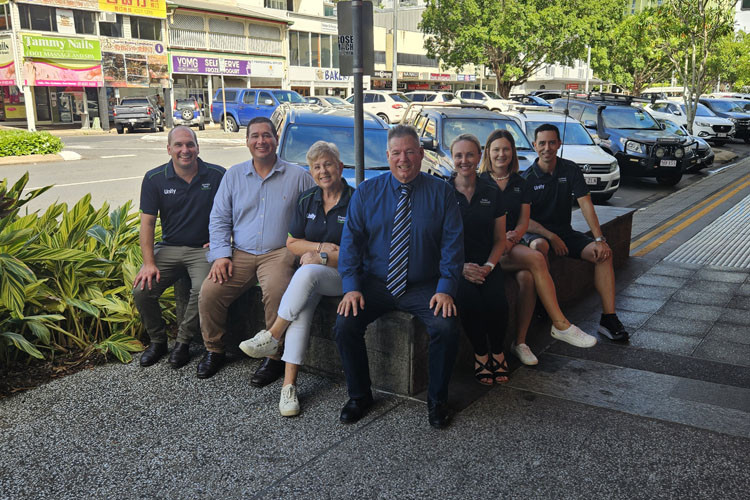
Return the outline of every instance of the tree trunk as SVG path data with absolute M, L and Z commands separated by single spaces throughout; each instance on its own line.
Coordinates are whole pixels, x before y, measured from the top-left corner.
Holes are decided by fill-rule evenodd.
M 512 83 L 508 81 L 501 80 L 499 76 L 496 78 L 497 84 L 497 93 L 503 98 L 508 100 L 510 93 L 512 87 Z

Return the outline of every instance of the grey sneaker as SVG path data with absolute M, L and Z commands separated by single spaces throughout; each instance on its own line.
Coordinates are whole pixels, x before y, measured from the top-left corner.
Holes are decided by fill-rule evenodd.
M 529 347 L 525 343 L 517 344 L 514 342 L 511 346 L 511 352 L 525 365 L 532 366 L 538 364 L 538 360 Z
M 551 331 L 551 336 L 554 338 L 578 347 L 585 348 L 593 347 L 597 342 L 596 338 L 587 334 L 575 325 L 571 324 L 566 330 L 559 330 L 552 326 Z
M 275 339 L 269 331 L 265 330 L 261 330 L 252 338 L 244 341 L 239 344 L 240 349 L 247 355 L 254 358 L 261 358 L 271 356 L 277 353 L 279 341 Z
M 296 390 L 296 386 L 292 384 L 288 384 L 282 388 L 279 404 L 279 410 L 281 415 L 287 417 L 297 416 L 300 412 L 300 407 L 297 396 Z

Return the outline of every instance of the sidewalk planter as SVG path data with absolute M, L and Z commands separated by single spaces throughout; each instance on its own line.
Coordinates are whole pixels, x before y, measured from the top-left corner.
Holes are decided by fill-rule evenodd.
M 12 130 L 0 130 L 0 157 L 13 156 L 22 156 L 36 154 L 54 154 L 62 151 L 64 146 L 61 140 L 47 132 L 32 132 Z

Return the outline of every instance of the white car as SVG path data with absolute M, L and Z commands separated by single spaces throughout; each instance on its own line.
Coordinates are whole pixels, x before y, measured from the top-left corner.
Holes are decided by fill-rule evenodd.
M 730 140 L 735 134 L 734 124 L 728 119 L 719 117 L 712 111 L 702 104 L 698 103 L 696 114 L 693 124 L 693 134 L 703 139 L 714 142 L 716 144 L 720 145 Z M 687 126 L 686 109 L 686 104 L 667 100 L 662 100 L 652 104 L 650 104 L 645 107 L 654 118 L 661 120 L 670 120 L 680 125 Z
M 597 145 L 581 122 L 577 120 L 558 113 L 539 111 L 512 111 L 503 114 L 514 119 L 525 132 L 530 142 L 534 142 L 534 133 L 537 127 L 543 124 L 550 123 L 557 126 L 564 140 L 558 154 L 565 159 L 575 162 L 581 169 L 594 201 L 602 202 L 610 199 L 619 187 L 620 183 L 620 170 L 617 160 Z
M 350 108 L 351 104 L 343 99 L 339 97 L 333 96 L 310 96 L 305 98 L 306 101 L 312 104 L 315 104 L 324 107 L 345 107 Z
M 492 111 L 507 111 L 515 108 L 518 103 L 508 99 L 504 99 L 494 92 L 481 90 L 468 90 L 460 90 L 455 94 L 466 103 L 483 105 Z
M 456 95 L 450 92 L 428 91 L 412 91 L 405 94 L 411 101 L 433 105 L 459 105 L 463 102 Z
M 375 90 L 367 90 L 363 92 L 363 106 L 364 110 L 378 116 L 387 123 L 398 123 L 401 119 L 411 101 L 402 93 L 398 92 Z M 354 95 L 346 99 L 346 101 L 353 104 Z

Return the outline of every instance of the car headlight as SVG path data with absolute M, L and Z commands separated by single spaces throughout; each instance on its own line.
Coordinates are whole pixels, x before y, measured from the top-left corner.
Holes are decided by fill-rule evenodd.
M 654 154 L 656 157 L 657 158 L 661 158 L 665 155 L 666 151 L 665 148 L 661 147 L 657 147 L 654 152 Z
M 676 148 L 674 155 L 677 159 L 679 159 L 683 157 L 685 153 L 683 149 L 681 148 Z
M 696 125 L 700 127 L 710 127 L 710 124 L 705 122 L 695 122 Z
M 627 151 L 629 151 L 638 153 L 645 154 L 645 146 L 642 144 L 637 142 L 631 141 L 627 141 L 625 145 L 626 152 Z
M 738 120 L 739 119 L 733 118 L 729 118 L 730 121 L 736 124 Z
M 610 163 L 610 167 L 609 171 L 612 172 L 616 171 L 618 167 L 618 163 L 617 160 L 615 160 Z

